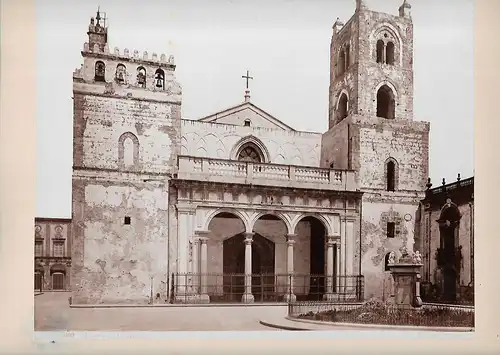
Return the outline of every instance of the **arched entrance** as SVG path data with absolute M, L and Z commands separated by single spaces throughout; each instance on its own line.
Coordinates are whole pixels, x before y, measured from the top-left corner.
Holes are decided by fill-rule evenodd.
M 438 265 L 441 269 L 442 275 L 442 289 L 441 296 L 443 301 L 450 302 L 456 301 L 458 284 L 460 279 L 460 251 L 457 244 L 458 240 L 459 223 L 461 215 L 457 207 L 449 201 L 442 210 L 439 220 L 438 219 L 440 234 L 440 247 L 438 251 Z
M 309 280 L 303 280 L 308 281 L 309 286 L 307 292 L 303 292 L 295 286 L 297 294 L 297 300 L 303 299 L 310 300 L 322 300 L 326 290 L 326 250 L 325 246 L 326 240 L 326 227 L 321 220 L 313 216 L 306 216 L 299 221 L 298 224 L 304 222 L 308 224 L 310 232 L 310 251 Z M 336 261 L 334 258 L 334 276 L 337 272 L 335 269 Z M 306 281 L 302 284 L 306 287 L 307 283 Z M 333 287 L 335 287 L 335 277 L 334 279 L 334 283 Z
M 44 271 L 43 266 L 37 264 L 36 266 L 35 264 L 34 283 L 34 288 L 35 290 L 39 290 L 41 292 L 43 289 L 43 279 Z
M 264 301 L 274 296 L 274 279 L 275 249 L 275 244 L 271 241 L 258 233 L 254 233 L 252 244 L 252 293 L 256 301 Z M 244 280 L 245 266 L 245 233 L 240 233 L 223 241 L 223 261 L 224 289 L 225 299 L 232 301 L 241 301 L 245 288 Z

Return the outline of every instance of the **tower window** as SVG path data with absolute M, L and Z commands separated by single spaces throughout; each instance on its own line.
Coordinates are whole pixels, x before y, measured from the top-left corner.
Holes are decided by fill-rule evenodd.
M 157 69 L 155 73 L 155 84 L 156 88 L 161 89 L 163 90 L 165 87 L 165 75 L 163 70 L 161 69 Z
M 346 45 L 345 54 L 345 69 L 346 71 L 349 67 L 350 63 L 350 45 L 348 44 Z
M 387 191 L 395 191 L 395 178 L 396 176 L 395 165 L 394 161 L 391 160 L 387 162 L 387 170 L 386 174 L 387 182 L 386 180 L 387 186 Z
M 388 222 L 387 225 L 387 238 L 394 238 L 395 236 L 395 223 L 393 222 Z
M 337 110 L 338 114 L 338 117 L 337 122 L 339 122 L 346 118 L 348 113 L 348 99 L 346 94 L 344 93 L 342 93 L 339 99 Z
M 124 224 L 126 225 L 130 225 L 131 223 L 131 218 L 128 216 L 127 215 L 124 219 Z
M 98 82 L 105 82 L 105 66 L 104 62 L 100 61 L 97 61 L 95 64 L 95 73 L 94 80 Z
M 142 66 L 137 69 L 137 83 L 139 87 L 145 88 L 146 86 L 146 69 Z
M 124 83 L 125 81 L 126 67 L 122 64 L 118 64 L 116 69 L 115 78 L 119 83 Z
M 383 85 L 377 92 L 377 109 L 376 116 L 385 118 L 390 119 L 394 119 L 395 115 L 395 101 L 393 92 L 387 85 Z
M 392 42 L 388 42 L 386 46 L 386 64 L 393 65 L 394 63 L 394 43 Z
M 378 40 L 376 46 L 376 62 L 379 63 L 383 63 L 384 61 L 383 57 L 384 49 L 384 44 L 383 40 Z
M 346 63 L 346 59 L 344 50 L 341 50 L 339 56 L 339 61 L 338 65 L 339 75 L 343 74 L 345 70 Z

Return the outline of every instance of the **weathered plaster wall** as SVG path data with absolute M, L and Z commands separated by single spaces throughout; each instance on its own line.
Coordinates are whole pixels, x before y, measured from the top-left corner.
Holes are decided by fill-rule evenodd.
M 418 207 L 418 204 L 400 204 L 396 202 L 370 202 L 364 199 L 363 206 L 362 249 L 362 273 L 365 278 L 365 298 L 377 297 L 382 298 L 387 296 L 389 288 L 385 268 L 385 255 L 394 250 L 399 257 L 401 248 L 409 243 L 408 247 L 411 248 L 414 237 L 415 227 L 414 223 Z M 387 222 L 396 222 L 396 234 L 394 238 L 387 238 Z M 410 221 L 405 221 L 405 215 L 411 217 Z
M 322 135 L 321 156 L 321 167 L 329 168 L 333 162 L 333 169 L 349 169 L 348 155 L 348 139 L 349 135 L 348 126 L 348 120 L 344 120 L 334 126 Z
M 224 159 L 234 159 L 236 154 L 235 147 L 243 138 L 252 136 L 260 140 L 264 145 L 269 153 L 270 163 L 319 167 L 320 161 L 322 135 L 318 133 L 299 132 L 265 128 L 228 125 L 187 120 L 181 120 L 181 127 L 182 136 L 181 143 L 181 154 L 202 157 L 210 157 Z
M 84 216 L 79 226 L 81 235 L 75 241 L 74 257 L 75 263 L 73 282 L 73 303 L 124 303 L 132 301 L 136 303 L 148 303 L 151 291 L 151 284 L 153 280 L 153 291 L 163 293 L 166 289 L 166 275 L 168 226 L 167 192 L 163 186 L 152 187 L 146 183 L 130 182 L 122 181 L 118 183 L 80 181 L 74 185 L 75 212 Z M 124 217 L 130 217 L 130 226 L 124 223 Z

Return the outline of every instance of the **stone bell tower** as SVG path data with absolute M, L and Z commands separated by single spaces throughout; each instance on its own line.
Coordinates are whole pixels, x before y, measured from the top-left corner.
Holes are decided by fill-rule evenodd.
M 429 123 L 413 120 L 413 25 L 410 13 L 411 5 L 404 0 L 396 15 L 370 10 L 362 0 L 357 0 L 354 15 L 344 24 L 338 17 L 334 24 L 331 45 L 329 103 L 329 130 L 324 133 L 322 143 L 322 166 L 355 170 L 360 188 L 364 193 L 362 206 L 361 243 L 358 251 L 361 255 L 361 274 L 365 275 L 365 297 L 382 296 L 384 287 L 385 260 L 391 251 L 398 253 L 404 247 L 413 248 L 414 221 L 419 202 L 423 198 L 428 172 L 428 145 Z

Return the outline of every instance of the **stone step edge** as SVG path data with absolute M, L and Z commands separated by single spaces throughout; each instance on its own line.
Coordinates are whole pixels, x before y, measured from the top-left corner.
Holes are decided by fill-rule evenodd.
M 453 332 L 474 332 L 476 328 L 464 327 L 438 327 L 416 326 L 390 325 L 373 324 L 359 323 L 352 323 L 320 321 L 304 319 L 300 319 L 288 316 L 284 318 L 290 321 L 306 323 L 328 326 L 348 327 L 353 328 L 364 328 L 379 329 L 398 330 L 421 331 L 430 331 Z

